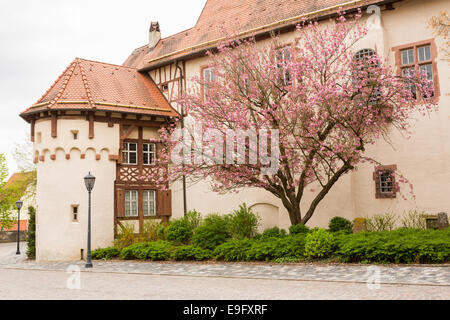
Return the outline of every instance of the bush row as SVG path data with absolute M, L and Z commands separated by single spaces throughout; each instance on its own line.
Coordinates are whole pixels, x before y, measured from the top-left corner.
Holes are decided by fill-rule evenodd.
M 193 245 L 176 245 L 172 242 L 163 240 L 149 242 L 137 243 L 121 249 L 114 247 L 96 250 L 92 251 L 92 259 L 109 259 L 115 257 L 124 259 L 165 260 L 200 260 L 211 259 L 227 261 L 275 261 L 279 262 L 296 261 L 303 259 L 321 259 L 332 258 L 337 261 L 348 262 L 377 263 L 440 263 L 450 261 L 450 229 L 442 230 L 401 229 L 391 231 L 371 232 L 362 232 L 358 234 L 349 234 L 342 230 L 334 233 L 321 229 L 315 229 L 308 232 L 287 235 L 272 228 L 274 229 L 256 238 L 230 239 L 212 247 Z

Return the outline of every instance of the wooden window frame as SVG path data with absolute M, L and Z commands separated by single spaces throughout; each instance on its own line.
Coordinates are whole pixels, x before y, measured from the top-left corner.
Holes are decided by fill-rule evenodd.
M 425 40 L 411 43 L 404 45 L 393 47 L 391 51 L 394 51 L 395 59 L 395 65 L 397 69 L 397 75 L 402 78 L 402 70 L 406 68 L 413 68 L 417 71 L 421 65 L 432 64 L 433 79 L 434 93 L 433 97 L 437 102 L 440 96 L 439 76 L 438 75 L 437 61 L 438 51 L 434 38 Z M 430 46 L 431 59 L 426 61 L 418 62 L 418 48 L 423 47 L 428 45 Z M 414 63 L 404 65 L 401 52 L 409 49 L 413 49 Z M 420 102 L 420 97 L 417 97 L 417 101 Z
M 395 176 L 396 175 L 392 176 L 392 190 L 389 192 L 382 192 L 381 187 L 381 178 L 382 174 L 386 172 L 390 172 L 392 175 L 397 169 L 397 165 L 393 164 L 395 165 L 382 165 L 375 167 L 375 170 L 373 174 L 373 178 L 375 183 L 375 198 L 378 199 L 392 198 L 396 198 L 397 188 L 395 177 Z
M 127 189 L 125 190 L 124 191 L 124 217 L 129 218 L 139 218 L 139 190 L 135 189 Z M 127 215 L 127 200 L 126 202 L 127 194 L 128 192 L 132 193 L 130 192 L 136 193 L 136 215 Z M 131 212 L 131 207 L 132 209 L 131 202 L 131 196 L 130 199 L 130 214 Z
M 71 221 L 74 223 L 78 223 L 79 221 L 79 214 L 80 214 L 79 210 L 79 206 L 78 204 L 74 204 L 72 205 L 71 206 Z M 74 212 L 74 210 L 75 208 L 77 212 Z M 75 216 L 76 214 L 76 218 Z
M 79 131 L 77 130 L 71 130 L 71 132 L 73 140 L 79 140 Z
M 127 165 L 134 166 L 139 164 L 139 143 L 136 141 L 129 140 L 125 140 L 124 142 L 123 140 L 122 151 L 122 157 L 123 161 L 122 163 L 123 165 Z M 130 163 L 129 161 L 130 159 L 129 154 L 131 153 L 135 153 L 136 155 L 136 163 Z M 129 150 L 129 145 L 131 144 L 135 144 L 136 146 L 136 150 Z M 127 158 L 127 162 L 125 162 L 124 152 L 128 154 Z M 125 144 L 127 144 L 127 149 L 124 148 Z
M 157 195 L 156 197 L 157 190 L 150 189 L 146 189 L 142 191 L 143 201 L 143 216 L 146 217 L 156 217 L 157 215 L 157 199 L 156 201 Z M 150 198 L 146 199 L 146 194 L 149 194 L 151 191 L 153 194 L 153 213 L 150 212 Z M 147 200 L 147 213 L 146 210 L 146 206 L 145 204 Z
M 142 164 L 146 166 L 151 166 L 156 164 L 156 161 L 157 149 L 156 143 L 148 142 L 142 142 Z M 144 158 L 144 154 L 146 154 L 148 155 L 148 159 L 150 159 L 150 155 L 152 154 L 153 155 L 152 160 L 150 163 L 145 163 Z M 149 147 L 152 145 L 153 145 L 153 151 L 150 151 L 150 147 L 147 151 L 144 150 L 144 145 L 148 145 Z
M 209 69 L 213 69 L 216 73 L 216 68 L 209 65 L 204 65 L 200 66 L 200 77 L 202 85 L 201 86 L 201 95 L 202 101 L 204 101 L 206 97 L 207 92 L 206 91 L 203 84 L 205 80 L 204 74 L 205 70 Z M 215 80 L 217 83 L 217 72 L 216 75 L 216 80 Z
M 285 55 L 287 47 L 291 51 L 293 48 L 292 43 L 288 43 L 283 45 L 276 48 L 275 51 L 275 55 L 274 59 L 278 69 L 282 68 L 280 67 L 277 65 L 280 64 L 285 63 L 286 59 Z M 289 78 L 290 78 L 287 82 L 286 78 L 286 74 L 290 72 L 283 72 L 283 86 L 288 86 L 292 84 L 293 83 L 293 79 L 292 75 L 289 74 Z M 279 62 L 278 54 L 281 52 L 283 56 L 283 57 L 281 62 Z M 289 62 L 292 58 L 292 54 L 289 51 Z

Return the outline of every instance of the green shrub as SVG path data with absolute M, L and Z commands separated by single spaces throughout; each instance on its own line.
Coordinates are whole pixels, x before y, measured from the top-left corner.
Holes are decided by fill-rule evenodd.
M 337 217 L 332 218 L 329 223 L 329 230 L 330 232 L 334 232 L 343 231 L 347 233 L 352 233 L 353 231 L 353 223 L 347 219 L 341 217 L 335 216 Z
M 278 258 L 274 260 L 277 263 L 284 263 L 288 262 L 292 263 L 295 262 L 299 262 L 301 259 L 297 257 L 280 257 L 282 258 Z
M 408 210 L 409 211 L 405 212 L 401 218 L 402 227 L 406 228 L 419 229 L 426 229 L 426 222 L 425 215 L 427 215 L 427 213 L 423 211 L 424 212 L 419 212 L 416 210 Z
M 240 205 L 238 210 L 235 210 L 232 214 L 228 215 L 229 221 L 229 228 L 231 237 L 234 239 L 253 238 L 257 233 L 257 229 L 260 222 L 260 217 L 251 211 L 251 209 L 247 207 L 245 203 L 242 205 Z
M 167 226 L 165 225 L 160 225 L 157 230 L 157 239 L 160 240 L 166 240 L 166 232 Z
M 366 217 L 366 222 L 367 230 L 370 231 L 389 231 L 394 229 L 397 218 L 393 213 L 387 212 L 388 213 L 380 214 L 376 214 L 370 217 Z
M 119 224 L 120 230 L 115 240 L 114 241 L 114 246 L 118 247 L 120 249 L 127 247 L 131 245 L 136 242 L 136 237 L 134 233 L 134 225 L 132 224 Z
M 36 211 L 34 207 L 30 206 L 28 209 L 29 220 L 28 221 L 28 229 L 26 238 L 27 244 L 27 250 L 26 252 L 28 259 L 35 259 L 36 251 L 35 245 L 36 229 L 36 221 L 35 219 L 36 215 Z
M 305 256 L 309 258 L 325 258 L 330 256 L 333 251 L 334 239 L 333 235 L 329 232 L 323 229 L 317 229 L 306 235 L 305 252 Z
M 214 250 L 216 246 L 220 245 L 230 238 L 229 227 L 229 220 L 227 217 L 216 214 L 211 214 L 206 216 L 199 227 L 195 231 L 193 237 L 193 244 L 204 249 Z
M 373 232 L 364 232 L 344 236 L 337 238 L 338 249 L 336 251 L 337 256 L 344 262 L 358 262 L 365 261 L 373 263 L 438 263 L 450 261 L 450 230 L 431 230 L 409 229 L 402 228 L 391 231 Z
M 248 252 L 251 248 L 255 240 L 251 239 L 242 239 L 238 240 L 234 240 L 228 241 L 216 247 L 213 253 L 213 255 L 216 260 L 235 261 L 246 261 L 247 259 Z
M 154 241 L 158 240 L 157 232 L 159 227 L 162 225 L 159 221 L 151 219 L 148 219 L 144 221 L 142 233 L 138 235 L 137 241 L 140 242 L 145 242 Z
M 304 254 L 305 239 L 303 234 L 296 235 L 292 235 L 281 238 L 269 238 L 265 240 L 261 240 L 253 243 L 252 247 L 247 253 L 247 260 L 270 261 L 278 258 L 287 257 L 291 257 L 302 258 Z
M 183 219 L 185 219 L 189 226 L 191 230 L 195 230 L 200 224 L 202 220 L 200 211 L 199 213 L 194 209 L 195 210 L 188 211 L 184 217 Z
M 296 234 L 305 234 L 309 232 L 310 231 L 308 227 L 302 224 L 298 224 L 296 225 L 291 225 L 289 228 L 289 234 L 293 235 Z
M 170 243 L 166 241 L 156 241 L 154 242 L 148 242 L 136 243 L 121 250 L 120 255 L 120 259 L 132 259 L 155 260 L 170 260 Z
M 104 260 L 109 260 L 114 257 L 118 257 L 120 254 L 120 250 L 116 247 L 107 247 L 109 248 L 104 248 L 93 250 L 91 253 L 91 258 L 95 260 L 103 259 Z
M 173 259 L 178 261 L 195 260 L 201 261 L 202 260 L 209 259 L 211 256 L 211 251 L 190 245 L 188 246 L 183 246 L 179 247 L 172 253 L 172 257 Z
M 275 226 L 276 227 L 269 228 L 264 230 L 261 236 L 261 239 L 265 239 L 273 237 L 279 238 L 280 237 L 284 237 L 288 235 L 284 229 L 280 229 L 279 227 Z
M 165 232 L 166 236 L 166 239 L 175 243 L 188 243 L 190 240 L 193 234 L 191 227 L 191 226 L 187 220 L 188 219 L 181 218 L 183 219 L 179 219 L 173 220 L 167 228 Z
M 218 260 L 233 261 L 269 261 L 281 258 L 289 257 L 299 259 L 303 258 L 304 251 L 305 239 L 303 235 L 294 235 L 280 238 L 272 237 L 258 240 L 245 238 L 246 239 L 234 240 L 228 241 L 216 247 L 213 253 L 214 258 Z

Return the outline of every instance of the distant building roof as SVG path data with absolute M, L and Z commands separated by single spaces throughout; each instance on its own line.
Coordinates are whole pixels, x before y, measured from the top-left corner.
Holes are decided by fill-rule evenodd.
M 24 181 L 32 175 L 33 175 L 33 172 L 17 172 L 13 174 L 12 174 L 6 183 L 5 186 L 8 186 L 15 182 L 20 181 Z
M 312 15 L 309 17 L 316 17 L 336 12 L 341 5 L 345 9 L 359 7 L 380 2 L 395 2 L 393 1 L 359 0 L 261 0 L 208 0 L 195 26 L 191 28 L 160 40 L 153 50 L 149 51 L 149 47 L 145 45 L 134 50 L 124 63 L 125 66 L 131 66 L 141 69 L 159 63 L 168 62 L 205 49 L 217 42 L 224 36 L 224 30 L 229 33 L 236 34 L 252 33 L 267 31 L 288 24 L 299 23 L 302 15 Z M 161 26 L 162 32 L 165 26 Z
M 148 75 L 139 73 L 136 68 L 122 66 L 76 58 L 57 79 L 54 83 L 36 103 L 21 113 L 22 117 L 27 120 L 27 116 L 33 113 L 52 110 L 96 110 L 165 116 L 177 116 L 178 114 L 171 106 L 152 80 Z
M 1 223 L 0 221 L 0 230 L 3 231 L 17 231 L 18 225 L 17 223 L 13 224 L 10 228 L 2 228 Z M 28 220 L 20 220 L 20 229 L 21 231 L 25 231 L 28 230 Z

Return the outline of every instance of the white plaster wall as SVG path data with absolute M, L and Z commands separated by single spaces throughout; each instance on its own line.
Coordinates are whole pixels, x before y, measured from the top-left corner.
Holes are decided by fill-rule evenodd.
M 438 58 L 438 69 L 441 94 L 439 101 L 440 111 L 427 117 L 418 116 L 414 134 L 409 141 L 393 130 L 391 137 L 394 149 L 384 141 L 380 141 L 374 146 L 368 148 L 368 155 L 375 155 L 383 164 L 397 164 L 398 168 L 414 185 L 416 197 L 415 201 L 411 199 L 404 200 L 399 196 L 395 199 L 375 199 L 375 186 L 372 178 L 373 166 L 367 165 L 360 165 L 357 170 L 341 178 L 317 208 L 315 213 L 306 225 L 313 226 L 326 227 L 333 216 L 341 216 L 351 219 L 358 217 L 389 211 L 399 214 L 408 209 L 423 209 L 431 212 L 444 211 L 450 212 L 450 104 L 448 90 L 450 86 L 448 63 Z M 389 58 L 392 64 L 394 63 L 392 47 L 433 38 L 432 31 L 427 28 L 427 19 L 445 9 L 450 10 L 450 2 L 442 0 L 416 1 L 408 0 L 394 5 L 396 10 L 382 11 L 379 23 L 370 29 L 368 36 L 355 46 L 355 50 L 366 48 L 376 49 L 377 53 Z M 205 214 L 212 212 L 227 213 L 237 208 L 239 204 L 245 202 L 250 206 L 263 203 L 265 207 L 257 206 L 267 215 L 268 207 L 279 208 L 277 217 L 265 217 L 263 224 L 270 226 L 278 219 L 279 227 L 288 228 L 290 222 L 286 211 L 278 199 L 265 190 L 248 188 L 238 194 L 219 195 L 212 192 L 206 180 L 194 184 L 188 183 L 187 194 L 188 210 L 195 209 Z M 186 61 L 187 88 L 192 87 L 191 77 L 200 73 L 200 67 L 208 63 L 207 57 Z M 183 216 L 183 203 L 181 182 L 172 183 L 174 217 Z M 315 192 L 308 191 L 302 202 L 302 211 L 305 212 Z M 290 42 L 296 37 L 296 32 L 280 36 L 281 41 Z M 407 194 L 406 186 L 402 186 L 402 192 Z M 436 38 L 438 49 L 442 41 Z
M 35 143 L 35 151 L 45 155 L 45 160 L 37 163 L 37 176 L 36 257 L 37 261 L 48 260 L 80 260 L 80 249 L 84 249 L 84 254 L 86 258 L 87 234 L 88 194 L 83 179 L 89 171 L 96 177 L 95 186 L 92 193 L 92 249 L 110 246 L 113 240 L 114 198 L 114 184 L 116 163 L 108 159 L 108 154 L 118 154 L 119 130 L 118 124 L 111 128 L 105 123 L 94 123 L 95 139 L 88 139 L 88 122 L 84 120 L 76 120 L 58 119 L 58 138 L 51 138 L 50 120 L 36 122 L 36 132 L 42 132 L 42 143 Z M 79 205 L 78 222 L 72 222 L 71 205 Z M 79 140 L 73 140 L 69 130 L 79 130 Z M 50 160 L 50 154 L 56 154 L 56 160 Z M 85 152 L 85 159 L 81 159 L 80 154 Z M 96 153 L 101 155 L 100 160 L 96 160 Z M 70 159 L 66 159 L 66 153 L 70 153 Z

